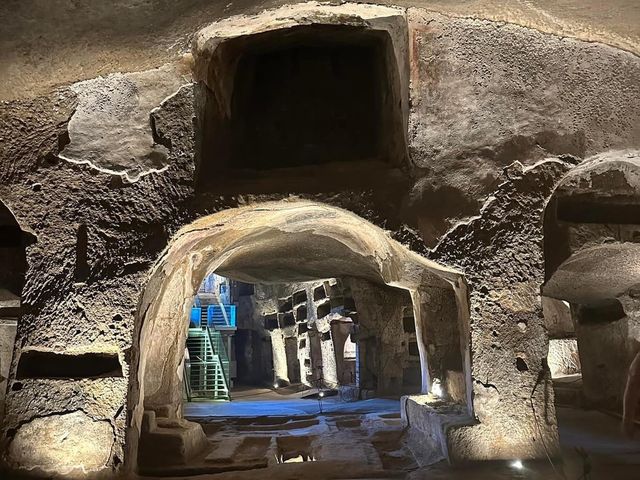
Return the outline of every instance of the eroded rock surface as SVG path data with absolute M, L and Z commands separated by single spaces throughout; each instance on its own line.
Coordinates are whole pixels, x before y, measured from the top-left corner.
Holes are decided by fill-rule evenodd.
M 16 432 L 10 445 L 8 453 L 12 464 L 67 474 L 75 470 L 82 473 L 103 468 L 111 458 L 111 450 L 114 440 L 113 428 L 108 421 L 96 421 L 81 411 L 76 411 L 71 413 L 58 414 L 35 418 L 19 427 Z
M 120 175 L 130 181 L 138 180 L 140 176 L 165 169 L 169 161 L 167 146 L 163 145 L 155 132 L 155 126 L 150 117 L 151 111 L 159 106 L 168 97 L 174 94 L 189 78 L 179 73 L 174 66 L 169 65 L 158 69 L 126 74 L 117 73 L 75 84 L 71 88 L 78 96 L 78 105 L 68 124 L 68 133 L 70 142 L 59 154 L 60 158 L 76 163 L 85 163 L 103 172 Z

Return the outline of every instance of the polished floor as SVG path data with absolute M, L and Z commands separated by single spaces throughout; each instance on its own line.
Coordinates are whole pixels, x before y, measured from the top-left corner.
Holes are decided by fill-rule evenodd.
M 321 401 L 317 396 L 317 390 L 279 389 L 242 388 L 232 392 L 233 401 L 209 402 L 192 402 L 185 404 L 184 414 L 188 418 L 201 417 L 244 417 L 267 416 L 291 416 L 327 413 L 355 413 L 360 414 L 375 413 L 391 413 L 400 411 L 400 402 L 396 399 L 377 398 L 352 402 L 345 402 L 338 394 L 324 396 Z M 309 395 L 315 398 L 302 398 Z

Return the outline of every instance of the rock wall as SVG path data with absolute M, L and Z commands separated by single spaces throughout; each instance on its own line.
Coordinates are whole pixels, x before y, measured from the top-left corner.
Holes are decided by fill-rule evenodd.
M 534 163 L 552 154 L 575 160 L 611 147 L 639 147 L 640 62 L 635 54 L 590 41 L 574 40 L 502 22 L 446 16 L 413 8 L 394 11 L 408 27 L 393 32 L 407 43 L 395 51 L 407 56 L 411 104 L 407 136 L 410 161 L 402 168 L 395 188 L 350 187 L 361 175 L 332 174 L 345 180 L 345 187 L 296 192 L 298 196 L 341 206 L 390 231 L 393 236 L 423 255 L 436 244 L 432 259 L 463 269 L 471 286 L 474 405 L 479 425 L 456 430 L 449 440 L 460 446 L 453 459 L 541 456 L 555 448 L 555 420 L 546 367 L 546 336 L 541 323 L 538 290 L 542 281 L 539 215 L 553 185 L 568 165 L 557 161 Z M 65 454 L 54 442 L 33 444 L 27 439 L 46 435 L 67 418 L 70 433 L 93 431 L 94 448 L 109 455 L 78 451 L 74 461 L 88 471 L 136 466 L 125 450 L 134 451 L 139 431 L 131 423 L 140 385 L 129 373 L 140 354 L 131 344 L 137 333 L 134 318 L 150 269 L 179 227 L 202 215 L 251 202 L 287 198 L 292 191 L 275 177 L 271 194 L 195 192 L 195 144 L 199 126 L 193 122 L 199 105 L 184 66 L 190 62 L 162 55 L 177 65 L 143 72 L 114 74 L 69 86 L 69 75 L 55 76 L 62 85 L 55 91 L 39 89 L 39 97 L 10 99 L 0 105 L 0 199 L 13 213 L 22 229 L 32 233 L 36 241 L 26 248 L 28 265 L 7 396 L 3 448 L 12 466 L 38 467 L 48 472 L 69 472 Z M 75 356 L 87 353 L 116 353 L 123 376 L 104 378 L 17 378 L 16 373 L 24 348 Z M 323 15 L 335 23 L 359 21 L 357 11 L 345 21 L 325 5 Z M 488 197 L 479 217 L 450 229 L 457 220 L 475 215 Z M 507 168 L 516 159 L 533 169 Z M 121 64 L 150 67 L 148 59 Z
M 411 80 L 411 104 L 409 142 L 412 164 L 420 174 L 409 195 L 407 208 L 415 213 L 415 223 L 427 245 L 434 246 L 445 231 L 458 219 L 476 214 L 483 202 L 499 185 L 503 168 L 516 160 L 528 166 L 550 155 L 570 155 L 581 159 L 607 149 L 637 145 L 640 134 L 637 105 L 640 86 L 634 79 L 640 75 L 640 64 L 636 55 L 595 43 L 590 44 L 566 38 L 547 35 L 523 27 L 474 19 L 453 18 L 416 9 L 408 9 Z
M 543 318 L 539 291 L 544 279 L 542 251 L 544 207 L 554 188 L 571 165 L 557 160 L 547 160 L 526 169 L 517 162 L 507 170 L 505 180 L 483 207 L 481 214 L 467 223 L 460 224 L 449 233 L 431 254 L 433 259 L 456 266 L 465 272 L 470 285 L 471 343 L 474 412 L 479 425 L 451 428 L 448 434 L 449 451 L 452 458 L 458 460 L 501 458 L 539 458 L 558 455 L 558 438 L 550 373 L 547 365 L 548 339 Z

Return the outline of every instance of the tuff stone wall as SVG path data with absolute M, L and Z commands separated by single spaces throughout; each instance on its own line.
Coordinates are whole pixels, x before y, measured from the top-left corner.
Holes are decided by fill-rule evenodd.
M 550 373 L 547 365 L 548 339 L 543 318 L 539 291 L 544 279 L 542 250 L 543 232 L 543 210 L 548 199 L 570 164 L 554 159 L 526 168 L 515 162 L 507 172 L 507 178 L 484 206 L 480 216 L 453 229 L 431 254 L 432 258 L 445 263 L 455 265 L 466 273 L 471 289 L 470 293 L 473 394 L 474 413 L 480 424 L 451 428 L 448 433 L 449 453 L 454 460 L 501 458 L 531 458 L 558 455 L 558 437 Z
M 300 192 L 296 195 L 345 208 L 382 227 L 417 252 L 428 254 L 428 247 L 438 244 L 430 258 L 464 269 L 471 286 L 474 405 L 479 426 L 457 430 L 451 438 L 461 446 L 455 459 L 544 455 L 543 437 L 552 452 L 556 436 L 545 367 L 546 336 L 541 326 L 538 293 L 542 280 L 539 217 L 551 189 L 568 164 L 554 161 L 535 164 L 552 153 L 574 162 L 609 147 L 639 147 L 638 112 L 640 62 L 637 55 L 595 42 L 564 38 L 516 25 L 479 19 L 457 18 L 412 8 L 397 14 L 406 19 L 406 46 L 411 83 L 408 140 L 410 160 L 400 175 L 399 187 L 382 195 L 373 188 L 348 188 L 326 191 Z M 50 463 L 41 451 L 51 447 L 24 442 L 26 431 L 45 432 L 70 415 L 85 429 L 101 431 L 93 440 L 106 457 L 89 455 L 78 460 L 87 470 L 118 469 L 124 460 L 133 468 L 135 460 L 125 456 L 125 440 L 132 449 L 138 434 L 130 425 L 138 384 L 130 378 L 131 366 L 137 364 L 139 352 L 131 344 L 135 336 L 134 317 L 150 269 L 177 229 L 202 215 L 261 200 L 288 198 L 287 186 L 266 195 L 205 192 L 195 195 L 196 101 L 188 72 L 189 58 L 179 59 L 176 49 L 162 59 L 175 65 L 152 70 L 148 59 L 121 63 L 133 72 L 138 64 L 144 72 L 116 74 L 72 86 L 68 75 L 57 75 L 58 89 L 36 89 L 39 96 L 10 99 L 0 105 L 0 200 L 9 207 L 24 231 L 31 232 L 37 241 L 26 248 L 28 266 L 7 397 L 3 450 L 14 467 L 26 458 L 17 452 L 34 449 L 26 464 L 50 471 L 68 471 L 62 455 Z M 123 370 L 123 377 L 75 380 L 14 378 L 21 351 L 26 348 L 70 353 L 116 351 Z M 457 220 L 477 214 L 486 197 L 490 198 L 478 218 L 455 227 Z M 115 169 L 112 155 L 125 151 L 124 163 Z M 484 445 L 484 435 L 499 439 L 495 446 Z M 516 160 L 535 168 L 507 167 Z M 515 393 L 517 400 L 502 401 Z

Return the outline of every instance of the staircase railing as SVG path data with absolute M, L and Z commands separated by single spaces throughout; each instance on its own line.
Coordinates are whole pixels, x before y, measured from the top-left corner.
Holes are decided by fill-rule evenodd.
M 218 357 L 221 363 L 224 375 L 224 379 L 227 390 L 229 390 L 230 368 L 230 357 L 225 344 L 222 334 L 214 329 L 207 327 L 206 330 L 213 348 L 214 352 Z
M 189 384 L 189 393 L 191 397 L 222 399 L 229 399 L 228 362 L 224 362 L 221 353 L 228 358 L 222 337 L 217 340 L 208 327 L 202 328 L 190 328 L 187 343 L 190 355 Z M 218 343 L 216 347 L 214 342 Z
M 190 323 L 194 326 L 208 326 L 216 329 L 229 330 L 235 330 L 236 326 L 237 308 L 235 304 L 213 304 L 204 306 L 193 306 L 191 310 Z

